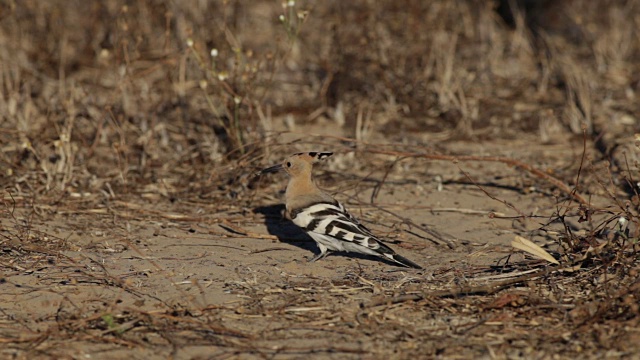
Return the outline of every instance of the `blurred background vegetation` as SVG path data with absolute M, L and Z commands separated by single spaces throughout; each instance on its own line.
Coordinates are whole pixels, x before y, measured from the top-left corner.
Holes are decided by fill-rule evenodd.
M 236 171 L 264 155 L 265 146 L 275 142 L 282 131 L 304 131 L 309 125 L 319 132 L 362 140 L 369 139 L 420 145 L 437 141 L 518 139 L 547 143 L 577 139 L 581 144 L 583 130 L 608 159 L 638 128 L 639 42 L 640 1 L 588 0 L 542 1 L 437 1 L 281 1 L 55 0 L 1 0 L 0 5 L 0 157 L 2 186 L 22 193 L 104 190 L 104 181 L 123 190 L 169 178 L 178 187 L 209 179 L 212 173 L 229 181 L 238 178 Z

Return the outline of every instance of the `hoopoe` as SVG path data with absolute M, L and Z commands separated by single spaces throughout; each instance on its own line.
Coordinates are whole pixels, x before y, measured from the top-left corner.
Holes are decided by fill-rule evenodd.
M 376 256 L 406 267 L 422 269 L 419 265 L 397 254 L 390 248 L 384 244 L 353 216 L 346 210 L 344 206 L 328 194 L 319 189 L 312 179 L 312 165 L 334 154 L 330 152 L 306 152 L 293 154 L 282 163 L 262 170 L 259 174 L 276 172 L 283 170 L 287 172 L 290 177 L 285 193 L 286 217 L 305 231 L 317 244 L 320 250 L 319 254 L 311 259 L 312 262 L 323 258 L 331 251 L 344 251 Z

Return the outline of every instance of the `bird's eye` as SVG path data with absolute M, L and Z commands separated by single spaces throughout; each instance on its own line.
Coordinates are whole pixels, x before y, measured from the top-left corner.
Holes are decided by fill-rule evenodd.
M 292 166 L 291 162 L 287 162 L 286 165 L 287 167 L 291 167 Z

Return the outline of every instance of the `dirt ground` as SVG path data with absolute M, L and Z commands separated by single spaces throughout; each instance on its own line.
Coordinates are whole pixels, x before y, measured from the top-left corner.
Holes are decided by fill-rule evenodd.
M 3 200 L 0 215 L 0 359 L 430 359 L 615 359 L 640 357 L 640 279 L 638 197 L 640 49 L 640 1 L 546 1 L 290 2 L 251 1 L 8 1 L 0 1 L 0 182 Z M 256 175 L 258 171 L 298 151 L 331 151 L 335 154 L 313 170 L 317 182 L 398 253 L 423 266 L 424 270 L 401 268 L 376 258 L 340 253 L 309 263 L 318 250 L 312 239 L 283 217 L 283 193 L 287 179 L 283 174 Z M 538 244 L 540 250 L 521 250 L 511 244 L 519 236 Z

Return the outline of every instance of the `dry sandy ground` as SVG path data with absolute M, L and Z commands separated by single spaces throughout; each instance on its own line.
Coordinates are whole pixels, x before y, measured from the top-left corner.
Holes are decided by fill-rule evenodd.
M 591 358 L 617 357 L 637 351 L 637 331 L 627 327 L 624 344 L 613 339 L 593 341 L 593 334 L 579 335 L 582 318 L 574 313 L 578 303 L 588 300 L 575 285 L 580 275 L 568 274 L 517 283 L 496 294 L 463 294 L 392 303 L 394 296 L 452 291 L 494 283 L 547 265 L 509 247 L 516 233 L 532 239 L 556 252 L 561 226 L 549 224 L 560 205 L 546 182 L 499 163 L 404 160 L 389 170 L 379 166 L 352 174 L 340 169 L 351 167 L 350 154 L 338 152 L 328 163 L 315 169 L 320 183 L 401 254 L 425 266 L 422 271 L 401 268 L 370 258 L 337 253 L 313 264 L 307 261 L 318 250 L 310 239 L 282 217 L 281 193 L 287 179 L 282 175 L 269 175 L 237 197 L 250 200 L 250 207 L 225 208 L 204 198 L 147 193 L 116 200 L 104 200 L 102 195 L 91 194 L 65 199 L 56 210 L 21 199 L 6 198 L 2 225 L 3 267 L 0 331 L 4 342 L 12 341 L 0 351 L 3 358 L 144 359 L 177 358 L 337 358 L 565 358 L 560 349 Z M 496 144 L 449 143 L 447 151 L 462 154 L 507 156 L 534 164 L 550 172 L 573 166 L 566 154 L 580 154 L 572 144 L 527 147 L 515 142 Z M 424 229 L 452 240 L 452 249 Z M 566 221 L 577 229 L 587 228 L 573 219 Z M 531 216 L 522 221 L 514 209 Z M 601 346 L 607 340 L 611 348 Z
M 640 0 L 617 1 L 441 0 L 417 1 L 334 1 L 0 0 L 0 359 L 526 359 L 640 358 L 640 284 L 639 237 L 640 101 Z M 315 170 L 318 182 L 399 253 L 424 266 L 424 270 L 405 269 L 368 257 L 337 253 L 312 264 L 316 244 L 282 216 L 282 192 L 287 181 L 283 174 L 254 177 L 255 172 L 297 151 L 334 151 L 335 155 Z M 534 241 L 561 264 L 555 265 L 510 246 L 517 235 Z

